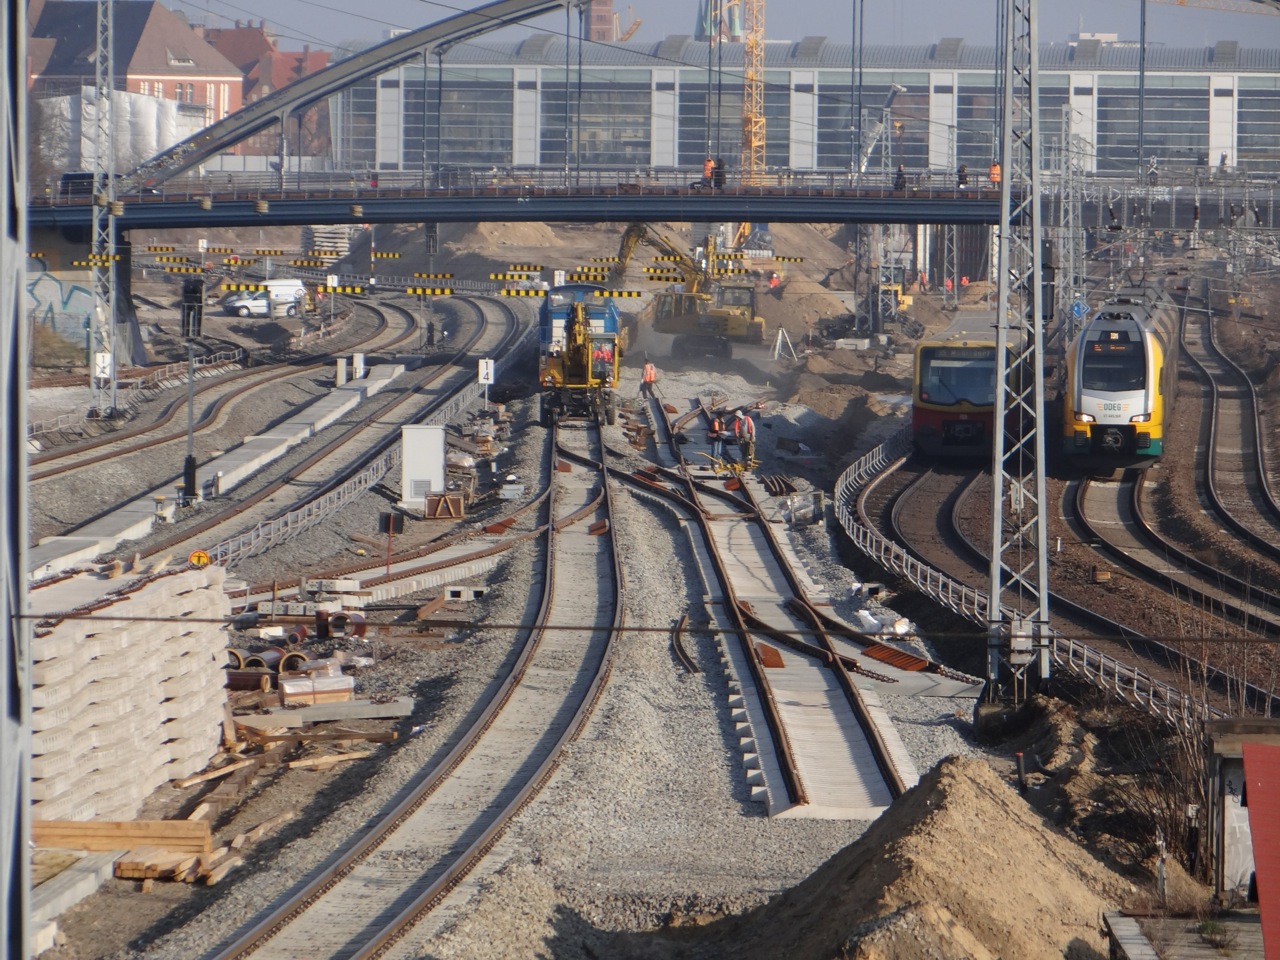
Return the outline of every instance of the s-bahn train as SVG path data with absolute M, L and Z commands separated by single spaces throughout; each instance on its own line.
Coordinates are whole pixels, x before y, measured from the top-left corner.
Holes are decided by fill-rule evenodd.
M 916 347 L 912 417 L 912 432 L 916 449 L 931 456 L 977 457 L 990 455 L 993 447 L 993 429 L 996 388 L 996 345 L 994 341 L 923 341 Z
M 621 357 L 627 346 L 627 332 L 623 327 L 614 301 L 605 287 L 588 283 L 573 283 L 553 287 L 547 291 L 539 309 L 538 382 L 540 393 L 540 419 L 547 427 L 563 416 L 595 417 L 612 425 L 616 422 L 619 402 L 616 393 Z
M 1094 469 L 1112 470 L 1151 465 L 1162 457 L 1176 393 L 1179 338 L 1177 307 L 1165 291 L 1154 287 L 1130 287 L 1117 290 L 1089 319 L 1067 353 L 1063 448 L 1069 461 Z

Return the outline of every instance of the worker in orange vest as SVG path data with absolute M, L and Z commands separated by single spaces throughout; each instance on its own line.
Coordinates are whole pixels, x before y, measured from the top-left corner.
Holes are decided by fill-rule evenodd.
M 712 455 L 717 460 L 722 460 L 723 456 L 725 433 L 725 425 L 724 420 L 719 413 L 713 415 L 708 433 L 708 438 L 712 444 Z
M 1001 166 L 998 159 L 993 159 L 990 165 L 988 177 L 992 185 L 996 187 L 1000 186 L 1001 176 Z
M 737 439 L 742 455 L 742 462 L 749 467 L 754 459 L 754 448 L 756 436 L 755 422 L 742 410 L 736 410 L 734 417 L 734 434 Z
M 640 395 L 646 397 L 654 397 L 654 387 L 657 377 L 657 372 L 656 368 L 652 362 L 646 359 L 643 369 L 640 387 Z

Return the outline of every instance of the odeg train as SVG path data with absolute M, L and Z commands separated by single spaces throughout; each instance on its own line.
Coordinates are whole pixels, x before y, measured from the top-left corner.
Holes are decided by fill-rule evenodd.
M 1063 449 L 1069 461 L 1085 469 L 1110 471 L 1151 465 L 1162 457 L 1176 393 L 1179 336 L 1177 307 L 1165 291 L 1154 287 L 1130 287 L 1121 289 L 1099 306 L 1068 350 L 1066 391 L 1064 397 Z

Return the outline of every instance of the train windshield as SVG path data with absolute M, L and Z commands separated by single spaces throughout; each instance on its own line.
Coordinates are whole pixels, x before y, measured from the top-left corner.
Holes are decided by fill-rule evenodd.
M 992 406 L 995 401 L 995 347 L 926 347 L 921 350 L 917 374 L 921 401 L 945 405 L 967 403 L 979 406 Z
M 1089 344 L 1082 359 L 1081 370 L 1081 387 L 1086 390 L 1113 392 L 1141 390 L 1145 386 L 1146 370 L 1145 352 L 1141 341 L 1100 341 Z

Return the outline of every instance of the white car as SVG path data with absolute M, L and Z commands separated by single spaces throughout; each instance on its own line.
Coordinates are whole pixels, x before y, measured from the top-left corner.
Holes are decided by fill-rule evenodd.
M 224 304 L 223 310 L 229 315 L 267 317 L 282 313 L 290 318 L 303 313 L 306 292 L 301 280 L 269 280 L 264 282 L 264 289 L 233 294 Z

